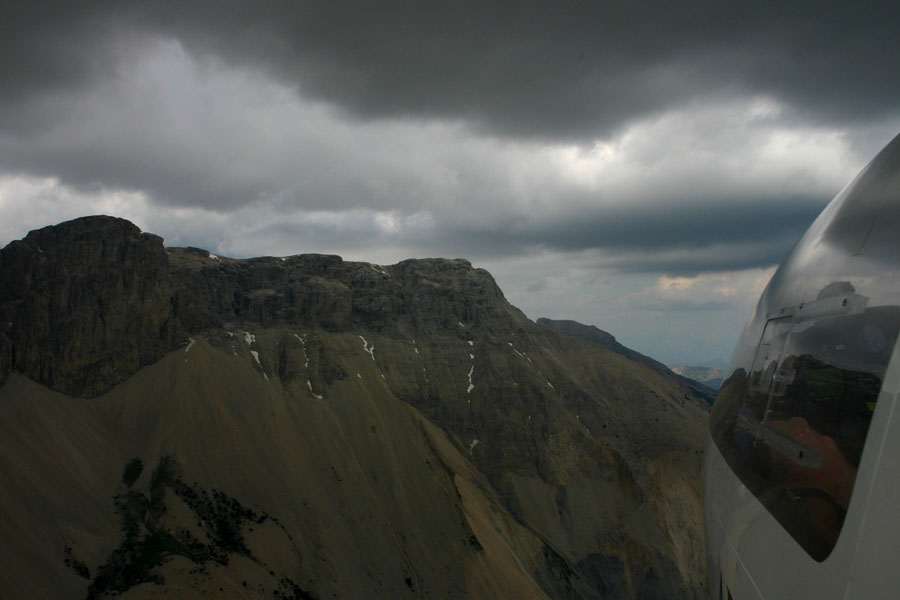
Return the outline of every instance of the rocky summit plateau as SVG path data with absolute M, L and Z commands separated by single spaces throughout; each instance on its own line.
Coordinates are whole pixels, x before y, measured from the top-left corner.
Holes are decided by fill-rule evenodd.
M 407 260 L 389 267 L 315 254 L 237 260 L 193 248 L 167 248 L 161 239 L 122 219 L 97 215 L 36 230 L 0 250 L 0 567 L 0 598 L 703 598 L 704 556 L 699 472 L 708 406 L 703 396 L 675 376 L 596 343 L 540 327 L 507 302 L 491 275 L 461 259 Z

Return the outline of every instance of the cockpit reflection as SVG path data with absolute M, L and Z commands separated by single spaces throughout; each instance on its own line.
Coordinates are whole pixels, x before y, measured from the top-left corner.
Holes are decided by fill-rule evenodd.
M 712 416 L 712 435 L 725 458 L 744 483 L 812 557 L 820 561 L 827 557 L 837 540 L 849 504 L 864 443 L 885 372 L 900 326 L 900 306 L 867 307 L 868 298 L 857 293 L 850 282 L 833 282 L 821 290 L 814 301 L 783 309 L 767 320 L 748 375 L 740 368 L 724 383 Z

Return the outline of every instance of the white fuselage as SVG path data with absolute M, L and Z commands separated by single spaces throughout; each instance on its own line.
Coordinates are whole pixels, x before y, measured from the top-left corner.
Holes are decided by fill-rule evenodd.
M 770 281 L 740 339 L 713 411 L 705 453 L 704 486 L 710 598 L 734 600 L 900 598 L 900 409 L 897 396 L 900 389 L 900 179 L 900 135 L 822 212 Z

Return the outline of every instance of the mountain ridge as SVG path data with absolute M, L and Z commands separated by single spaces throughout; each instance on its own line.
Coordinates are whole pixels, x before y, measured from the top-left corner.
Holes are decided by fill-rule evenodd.
M 97 395 L 175 347 L 190 332 L 231 322 L 248 322 L 262 326 L 277 322 L 313 322 L 337 330 L 360 325 L 377 330 L 390 327 L 396 314 L 406 316 L 414 329 L 428 330 L 463 320 L 477 325 L 485 308 L 522 313 L 506 303 L 492 276 L 463 259 L 410 259 L 388 267 L 344 261 L 338 256 L 314 254 L 244 259 L 220 258 L 199 248 L 165 248 L 161 237 L 144 233 L 124 219 L 99 216 L 82 218 L 30 232 L 23 240 L 15 241 L 0 251 L 0 273 L 9 284 L 0 295 L 0 322 L 6 321 L 4 362 L 0 363 L 0 381 L 13 368 L 50 387 L 78 395 Z M 79 336 L 78 363 L 72 365 L 64 350 Z M 438 285 L 450 286 L 449 296 L 437 298 L 434 293 Z M 141 320 L 124 319 L 124 315 L 139 312 Z M 72 323 L 72 312 L 86 322 Z M 54 254 L 62 244 L 68 249 L 64 254 Z M 52 299 L 69 298 L 66 306 Z
M 24 496 L 42 500 L 24 504 L 14 495 L 2 500 L 9 543 L 0 553 L 0 591 L 26 596 L 22 581 L 41 582 L 50 595 L 86 593 L 102 572 L 122 586 L 129 556 L 144 556 L 145 572 L 124 591 L 137 599 L 160 592 L 188 597 L 208 589 L 255 590 L 248 598 L 266 594 L 355 597 L 505 597 L 514 589 L 518 597 L 702 597 L 704 588 L 699 469 L 706 415 L 703 399 L 685 392 L 659 373 L 604 348 L 539 327 L 506 301 L 491 275 L 461 259 L 410 260 L 386 267 L 319 255 L 234 260 L 194 248 L 164 248 L 161 239 L 111 217 L 93 217 L 38 230 L 0 250 L 0 274 L 11 284 L 0 292 L 0 317 L 9 324 L 0 336 L 0 475 Z M 159 465 L 170 456 L 182 474 L 163 484 L 123 484 L 127 464 Z M 229 515 L 227 529 L 247 543 L 215 545 L 203 523 L 214 514 Z M 145 538 L 116 530 L 123 514 L 157 537 Z M 154 539 L 184 550 L 168 555 L 144 554 Z M 263 541 L 288 545 L 276 569 Z M 193 497 L 207 497 L 212 509 L 191 508 Z M 276 518 L 256 524 L 239 515 Z
M 548 328 L 564 335 L 580 338 L 611 350 L 635 362 L 642 364 L 663 375 L 673 377 L 680 387 L 693 394 L 701 396 L 712 406 L 717 394 L 715 389 L 682 373 L 676 372 L 657 360 L 629 348 L 619 343 L 613 335 L 592 325 L 587 325 L 571 320 L 556 320 L 542 317 L 537 319 L 537 324 Z

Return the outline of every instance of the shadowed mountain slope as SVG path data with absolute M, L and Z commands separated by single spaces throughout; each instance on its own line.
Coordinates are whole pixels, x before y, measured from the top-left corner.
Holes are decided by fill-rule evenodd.
M 537 323 L 541 325 L 564 335 L 580 338 L 613 351 L 635 362 L 642 364 L 663 375 L 671 378 L 685 391 L 703 398 L 711 405 L 715 400 L 717 394 L 716 390 L 682 373 L 675 372 L 662 363 L 629 348 L 618 342 L 614 336 L 592 325 L 586 325 L 570 320 L 556 320 L 545 318 L 538 318 Z
M 539 327 L 506 301 L 490 274 L 462 260 L 410 260 L 386 267 L 319 255 L 234 260 L 192 248 L 171 248 L 122 219 L 89 217 L 42 229 L 0 250 L 0 481 L 9 492 L 0 499 L 0 594 L 4 597 L 149 597 L 428 598 L 687 598 L 703 596 L 703 556 L 699 472 L 706 416 L 704 399 L 673 384 L 669 377 L 607 349 Z

